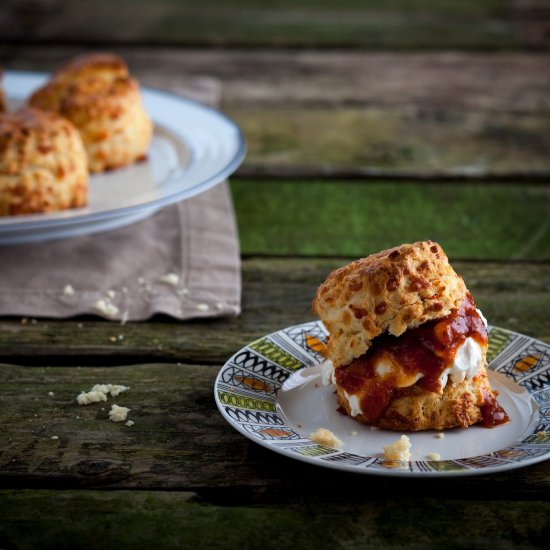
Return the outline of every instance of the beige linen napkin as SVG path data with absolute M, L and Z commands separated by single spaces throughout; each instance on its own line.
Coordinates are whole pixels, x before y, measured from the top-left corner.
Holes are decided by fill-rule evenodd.
M 146 220 L 118 230 L 78 238 L 34 244 L 0 247 L 0 315 L 13 315 L 60 318 L 83 314 L 95 314 L 112 320 L 144 320 L 157 313 L 164 313 L 179 319 L 239 314 L 240 310 L 240 255 L 233 207 L 227 183 L 223 182 L 205 193 L 165 208 Z M 219 101 L 219 85 L 212 79 L 201 78 L 186 82 L 186 88 L 179 87 L 178 92 L 198 100 L 212 104 Z

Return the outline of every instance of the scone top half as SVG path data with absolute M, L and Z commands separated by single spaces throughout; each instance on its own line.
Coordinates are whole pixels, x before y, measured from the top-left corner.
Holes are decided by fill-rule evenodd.
M 453 269 L 441 247 L 433 241 L 422 241 L 411 244 L 404 244 L 355 261 L 330 273 L 327 279 L 317 290 L 312 306 L 313 310 L 322 320 L 330 334 L 328 342 L 328 355 L 336 368 L 349 364 L 352 360 L 361 356 L 370 348 L 375 338 L 386 332 L 395 336 L 403 334 L 407 329 L 416 327 L 428 321 L 445 317 L 458 308 L 468 294 L 463 280 Z

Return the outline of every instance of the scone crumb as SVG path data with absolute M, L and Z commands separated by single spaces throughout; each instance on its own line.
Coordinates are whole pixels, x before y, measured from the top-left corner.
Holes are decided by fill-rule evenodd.
M 109 413 L 109 420 L 116 422 L 122 422 L 126 420 L 127 416 L 131 409 L 113 404 Z
M 433 461 L 439 461 L 441 458 L 440 454 L 435 452 L 433 452 L 427 455 L 427 459 Z
M 50 437 L 52 438 L 50 439 L 54 440 L 58 440 L 60 438 L 56 435 L 54 435 Z
M 309 439 L 321 445 L 334 448 L 341 448 L 343 445 L 342 441 L 332 432 L 325 428 L 318 428 L 317 430 L 309 435 Z
M 118 307 L 104 299 L 101 299 L 96 302 L 95 307 L 98 311 L 108 316 L 112 316 L 116 315 L 119 311 Z
M 197 310 L 205 312 L 209 310 L 210 309 L 209 305 L 204 303 L 201 303 L 196 306 L 196 308 Z
M 114 299 L 116 296 L 116 292 L 113 290 L 109 290 L 106 292 L 107 296 L 111 299 Z
M 350 435 L 354 437 L 358 435 L 358 432 L 356 431 L 352 431 L 351 430 Z
M 169 273 L 167 274 L 162 276 L 160 279 L 161 282 L 172 286 L 177 286 L 179 282 L 180 278 L 178 274 L 174 273 Z
M 399 461 L 403 462 L 410 461 L 411 455 L 410 450 L 411 446 L 410 439 L 406 435 L 402 435 L 398 440 L 391 444 L 387 445 L 383 447 L 385 459 L 395 461 Z
M 446 435 L 442 432 L 438 432 L 440 433 L 437 433 L 435 437 L 438 439 L 443 439 L 445 436 Z
M 65 285 L 65 286 L 63 290 L 63 294 L 69 296 L 75 295 L 74 294 L 75 292 L 73 287 L 69 284 Z
M 129 427 L 133 426 L 135 423 L 135 422 L 131 420 L 127 420 L 129 421 L 125 422 L 125 425 Z
M 122 385 L 108 384 L 95 384 L 89 392 L 82 391 L 76 398 L 79 405 L 87 405 L 102 401 L 107 401 L 107 395 L 109 394 L 113 397 L 117 396 L 121 393 L 131 388 Z
M 55 395 L 53 391 L 49 391 L 48 394 L 49 397 L 53 397 Z

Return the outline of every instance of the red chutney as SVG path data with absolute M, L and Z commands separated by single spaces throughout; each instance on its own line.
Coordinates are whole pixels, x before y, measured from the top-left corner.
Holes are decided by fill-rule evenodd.
M 337 368 L 335 373 L 337 384 L 349 394 L 354 394 L 360 390 L 363 397 L 360 404 L 363 413 L 371 419 L 379 418 L 392 399 L 397 384 L 389 377 L 382 380 L 376 376 L 375 367 L 382 355 L 391 355 L 401 364 L 405 372 L 412 376 L 421 372 L 423 376 L 417 383 L 420 387 L 439 394 L 442 390 L 439 379 L 444 370 L 452 364 L 457 350 L 469 336 L 483 347 L 487 346 L 488 341 L 486 328 L 477 310 L 471 295 L 467 294 L 460 307 L 444 318 L 427 322 L 416 328 L 408 330 L 398 337 L 385 334 L 377 338 L 375 344 L 362 356 L 356 359 L 346 366 Z M 487 422 L 483 421 L 484 425 L 497 425 L 498 421 L 498 414 L 489 412 L 491 406 L 487 405 L 487 416 L 494 419 Z

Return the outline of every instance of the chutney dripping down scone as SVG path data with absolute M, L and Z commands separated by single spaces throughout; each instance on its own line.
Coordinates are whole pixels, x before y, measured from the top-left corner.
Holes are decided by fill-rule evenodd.
M 29 105 L 44 110 L 55 112 L 71 121 L 80 132 L 87 152 L 89 171 L 95 173 L 126 166 L 134 162 L 145 159 L 152 135 L 152 122 L 144 108 L 138 82 L 129 75 L 128 68 L 124 60 L 113 54 L 104 53 L 80 56 L 72 60 L 56 72 L 48 83 L 34 92 L 29 100 Z
M 79 132 L 69 121 L 56 114 L 29 108 L 25 108 L 14 112 L 0 113 L 0 216 L 51 212 L 87 205 L 88 181 L 87 158 Z
M 460 276 L 455 273 L 442 249 L 436 242 L 426 241 L 403 245 L 360 259 L 332 272 L 317 291 L 312 304 L 313 310 L 321 318 L 329 333 L 327 348 L 329 362 L 325 377 L 335 384 L 338 404 L 348 415 L 362 423 L 385 429 L 411 431 L 465 427 L 478 423 L 491 427 L 508 421 L 507 415 L 497 402 L 487 377 L 486 358 L 488 340 L 485 322 Z

